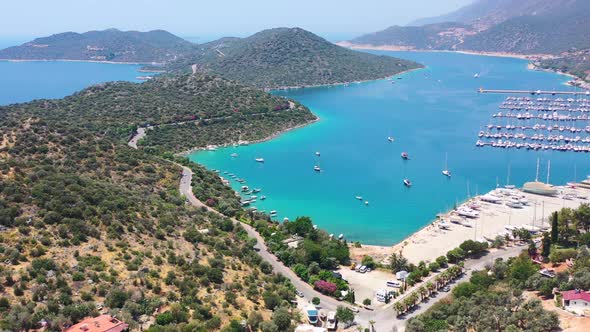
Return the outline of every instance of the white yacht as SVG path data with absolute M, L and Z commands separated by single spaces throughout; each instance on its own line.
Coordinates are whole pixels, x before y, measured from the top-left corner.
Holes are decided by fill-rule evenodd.
M 255 158 L 255 161 L 259 163 L 264 163 L 265 159 L 264 161 L 264 158 L 257 157 L 259 158 Z

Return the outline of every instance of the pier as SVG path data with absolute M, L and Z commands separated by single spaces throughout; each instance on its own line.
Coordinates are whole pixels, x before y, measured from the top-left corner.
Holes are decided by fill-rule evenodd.
M 499 89 L 485 89 L 481 88 L 477 91 L 480 93 L 486 93 L 509 94 L 520 94 L 543 95 L 590 95 L 590 91 L 554 91 L 532 90 L 521 90 Z

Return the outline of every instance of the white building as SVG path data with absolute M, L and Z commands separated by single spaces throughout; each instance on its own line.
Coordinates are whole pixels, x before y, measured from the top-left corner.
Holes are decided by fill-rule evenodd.
M 564 308 L 569 311 L 573 311 L 580 314 L 584 314 L 586 312 L 590 312 L 590 293 L 586 292 L 582 290 L 577 289 L 573 290 L 561 292 L 562 296 L 562 303 Z

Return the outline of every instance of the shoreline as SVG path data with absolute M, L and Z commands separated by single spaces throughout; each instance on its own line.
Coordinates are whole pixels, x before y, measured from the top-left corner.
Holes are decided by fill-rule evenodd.
M 511 208 L 502 203 L 489 203 L 481 200 L 482 195 L 472 197 L 456 207 L 475 205 L 480 205 L 480 216 L 476 218 L 460 218 L 454 208 L 438 215 L 436 219 L 428 223 L 399 242 L 387 246 L 361 244 L 361 248 L 357 248 L 351 243 L 350 248 L 351 258 L 359 260 L 365 255 L 372 256 L 376 261 L 388 263 L 392 253 L 401 254 L 411 262 L 416 264 L 421 261 L 429 262 L 457 247 L 466 239 L 487 241 L 509 231 L 509 227 L 519 228 L 526 227 L 549 227 L 548 219 L 551 213 L 564 207 L 575 208 L 589 201 L 578 198 L 564 200 L 561 194 L 557 196 L 545 196 L 526 193 L 514 188 L 511 194 L 526 198 L 529 204 L 519 209 Z M 572 188 L 564 186 L 553 186 L 562 193 L 571 193 L 583 197 L 587 197 L 590 191 L 581 187 Z M 441 221 L 445 221 L 445 228 L 439 228 Z M 487 194 L 494 193 L 498 196 L 497 188 Z M 499 197 L 505 199 L 504 195 Z
M 175 153 L 176 156 L 187 157 L 192 153 L 205 150 L 209 148 L 224 148 L 229 147 L 235 145 L 233 144 L 244 145 L 255 144 L 265 142 L 276 138 L 288 132 L 302 128 L 320 121 L 321 119 L 320 117 L 312 113 L 316 118 L 316 119 L 291 127 L 275 132 L 268 136 L 257 140 L 249 141 L 238 141 L 238 143 L 228 143 L 216 145 L 209 145 L 205 147 L 198 147 L 187 150 L 181 152 Z
M 301 89 L 310 88 L 333 87 L 345 85 L 365 83 L 369 82 L 378 81 L 384 80 L 391 77 L 400 75 L 414 71 L 424 69 L 426 66 L 422 66 L 413 68 L 406 70 L 393 74 L 378 78 L 355 81 L 331 83 L 312 85 L 292 86 L 272 88 L 263 88 L 263 90 L 267 92 L 274 91 L 294 90 Z
M 7 62 L 75 62 L 98 63 L 112 64 L 133 65 L 153 65 L 153 62 L 125 62 L 117 61 L 95 60 L 87 60 L 65 59 L 0 59 L 0 61 Z M 145 72 L 153 72 L 151 71 L 142 71 Z M 160 62 L 155 64 L 161 64 Z
M 526 60 L 530 60 L 544 58 L 555 58 L 556 56 L 548 54 L 524 54 L 505 52 L 472 51 L 468 50 L 436 50 L 418 49 L 413 47 L 407 46 L 381 45 L 378 46 L 370 44 L 355 44 L 347 42 L 338 42 L 336 45 L 352 49 L 376 50 L 387 51 L 410 52 L 430 52 L 434 53 L 438 52 L 455 53 L 484 56 L 501 57 L 516 58 Z

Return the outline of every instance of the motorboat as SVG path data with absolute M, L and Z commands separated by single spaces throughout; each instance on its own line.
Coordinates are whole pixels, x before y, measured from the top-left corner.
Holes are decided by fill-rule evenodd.
M 233 153 L 229 156 L 232 157 L 238 157 L 238 154 L 237 153 Z
M 320 172 L 321 170 L 320 166 L 316 165 L 315 165 L 313 169 L 315 170 L 313 171 Z
M 264 158 L 263 158 L 257 157 L 259 158 L 255 158 L 255 161 L 259 163 L 263 163 L 265 162 Z
M 402 152 L 401 154 L 401 158 L 405 160 L 408 160 L 409 158 L 409 156 L 407 152 Z
M 260 200 L 265 200 L 266 199 L 266 195 L 265 197 L 264 195 L 260 197 Z
M 462 207 L 458 209 L 457 212 L 458 215 L 470 218 L 475 218 L 479 217 L 479 212 L 468 208 Z
M 389 142 L 394 142 L 394 138 L 390 136 L 388 136 L 387 139 Z
M 480 197 L 481 202 L 482 201 L 490 203 L 494 203 L 496 204 L 500 202 L 501 200 L 502 199 L 498 197 L 490 194 L 486 194 Z
M 369 202 L 367 201 L 364 202 L 365 205 L 369 205 Z
M 242 192 L 246 192 L 249 191 L 249 187 L 247 186 L 242 186 L 241 189 Z
M 445 169 L 445 170 L 442 171 L 442 174 L 448 177 L 451 177 L 451 175 L 450 171 Z
M 355 199 L 363 201 L 361 200 L 363 199 L 362 196 L 356 196 Z
M 412 185 L 411 181 L 408 179 L 404 179 L 403 182 L 406 187 L 411 187 Z
M 320 156 L 322 154 L 319 152 L 320 151 L 316 152 L 315 153 L 316 156 Z

